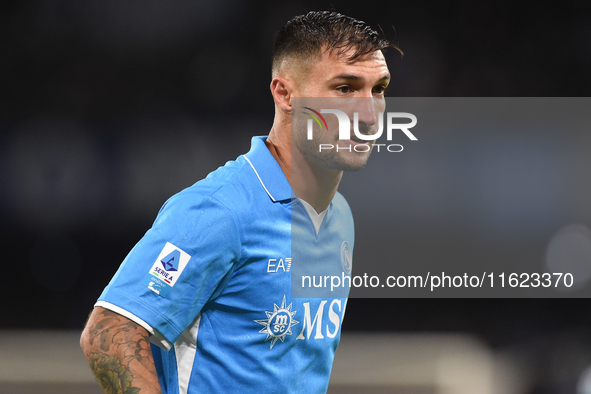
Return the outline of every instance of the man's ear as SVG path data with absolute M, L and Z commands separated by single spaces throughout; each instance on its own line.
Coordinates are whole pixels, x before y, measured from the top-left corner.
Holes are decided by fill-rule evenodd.
M 275 76 L 271 82 L 270 88 L 274 101 L 276 105 L 280 110 L 286 114 L 291 114 L 291 102 L 293 86 L 292 85 L 292 81 L 280 76 Z

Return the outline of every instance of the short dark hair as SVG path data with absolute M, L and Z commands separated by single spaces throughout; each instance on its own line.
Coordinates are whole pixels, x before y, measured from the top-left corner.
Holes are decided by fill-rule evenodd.
M 304 15 L 297 16 L 291 20 L 276 34 L 273 51 L 273 72 L 277 71 L 282 61 L 287 57 L 296 56 L 303 59 L 318 55 L 322 47 L 326 44 L 326 50 L 330 52 L 336 51 L 339 55 L 351 49 L 355 50 L 348 60 L 352 61 L 361 56 L 379 50 L 383 52 L 389 47 L 395 48 L 402 54 L 400 48 L 388 40 L 383 33 L 379 33 L 363 22 L 336 12 L 326 11 L 311 11 Z

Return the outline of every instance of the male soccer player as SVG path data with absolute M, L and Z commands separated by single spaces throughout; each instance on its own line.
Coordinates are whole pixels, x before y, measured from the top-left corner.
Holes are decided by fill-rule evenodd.
M 161 209 L 152 227 L 132 250 L 98 300 L 82 335 L 81 346 L 105 393 L 313 393 L 326 392 L 346 304 L 346 294 L 339 298 L 291 298 L 291 267 L 299 262 L 292 258 L 292 238 L 294 230 L 310 266 L 330 266 L 331 270 L 351 272 L 348 255 L 353 247 L 353 222 L 349 206 L 337 190 L 343 171 L 361 169 L 365 164 L 370 153 L 346 149 L 328 154 L 318 151 L 318 140 L 348 148 L 364 142 L 357 139 L 339 140 L 336 132 L 316 133 L 315 139 L 307 140 L 304 130 L 292 130 L 292 116 L 303 111 L 292 104 L 297 97 L 358 98 L 381 101 L 389 81 L 389 73 L 382 51 L 392 44 L 364 23 L 333 12 L 312 12 L 292 19 L 277 35 L 274 48 L 271 90 L 275 105 L 274 123 L 268 137 L 253 137 L 251 151 L 211 173 L 208 177 L 169 199 Z M 376 115 L 370 110 L 360 112 L 359 123 L 367 134 L 375 132 Z

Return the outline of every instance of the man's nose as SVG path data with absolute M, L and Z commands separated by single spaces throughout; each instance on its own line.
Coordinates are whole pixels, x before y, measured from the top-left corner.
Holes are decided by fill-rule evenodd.
M 378 113 L 375 102 L 373 97 L 361 97 L 357 99 L 358 101 L 355 106 L 355 111 L 357 114 L 357 119 L 359 127 L 360 132 L 364 133 L 365 130 L 369 128 L 376 124 L 378 120 Z

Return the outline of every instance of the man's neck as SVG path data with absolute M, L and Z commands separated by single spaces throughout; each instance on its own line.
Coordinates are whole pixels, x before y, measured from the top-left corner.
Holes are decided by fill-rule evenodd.
M 272 129 L 266 141 L 266 145 L 279 164 L 297 197 L 307 202 L 319 213 L 328 208 L 338 188 L 339 183 L 342 177 L 342 171 L 336 171 L 328 170 L 316 163 L 311 163 L 303 157 L 299 151 L 292 152 L 291 146 L 290 142 L 280 138 L 276 130 Z

